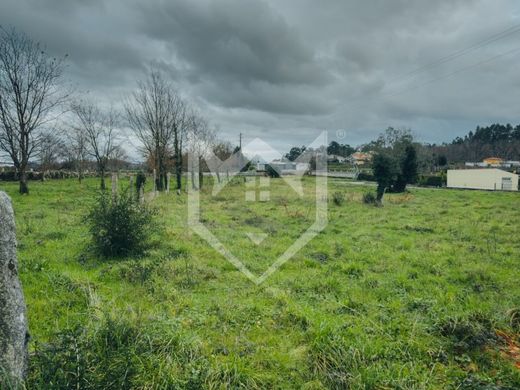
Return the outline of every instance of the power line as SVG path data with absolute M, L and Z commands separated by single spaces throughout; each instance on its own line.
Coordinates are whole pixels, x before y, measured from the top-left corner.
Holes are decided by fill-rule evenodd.
M 409 78 L 414 75 L 436 66 L 441 65 L 448 62 L 458 58 L 483 47 L 517 33 L 520 32 L 520 23 L 507 29 L 501 32 L 495 34 L 466 48 L 461 49 L 441 58 L 419 67 L 407 73 L 390 80 L 390 82 Z
M 392 94 L 387 94 L 387 96 L 394 96 L 398 95 L 420 88 L 429 84 L 449 78 L 465 71 L 494 61 L 505 56 L 512 54 L 516 52 L 520 52 L 520 47 L 507 51 L 489 58 L 459 69 L 453 72 L 436 78 L 431 80 L 426 81 L 426 82 L 419 85 L 413 86 L 410 88 L 405 89 Z
M 430 63 L 422 66 L 404 75 L 394 79 L 392 81 L 409 78 L 411 76 L 432 67 L 440 65 L 462 56 L 477 49 L 488 45 L 499 40 L 520 32 L 520 23 L 503 31 L 495 34 L 464 49 L 459 50 Z M 393 93 L 382 94 L 382 96 L 396 96 L 422 87 L 432 83 L 446 79 L 470 69 L 492 62 L 500 58 L 520 51 L 520 47 L 510 50 L 481 61 L 459 69 L 451 73 L 436 78 L 415 86 Z M 350 99 L 350 103 L 358 102 L 359 104 L 364 98 L 364 96 L 359 96 L 353 99 Z

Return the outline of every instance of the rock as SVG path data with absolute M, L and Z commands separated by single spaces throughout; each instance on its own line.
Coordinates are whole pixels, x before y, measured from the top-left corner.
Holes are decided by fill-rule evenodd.
M 28 349 L 27 351 L 28 335 L 25 300 L 18 274 L 18 266 L 16 252 L 16 238 L 14 214 L 10 198 L 4 192 L 0 192 L 0 389 L 3 385 L 19 383 L 24 379 L 27 369 Z

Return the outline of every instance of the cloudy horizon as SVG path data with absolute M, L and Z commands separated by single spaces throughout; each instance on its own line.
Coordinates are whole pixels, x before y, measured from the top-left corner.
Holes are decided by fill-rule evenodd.
M 323 129 L 329 131 L 329 139 L 357 146 L 370 141 L 389 126 L 411 128 L 419 141 L 433 143 L 448 142 L 480 125 L 488 125 L 494 122 L 520 124 L 518 108 L 520 76 L 516 70 L 520 51 L 520 4 L 510 0 L 487 1 L 477 0 L 438 1 L 434 2 L 403 0 L 391 1 L 375 0 L 368 2 L 334 0 L 317 4 L 308 0 L 290 0 L 279 2 L 272 0 L 187 0 L 135 2 L 115 1 L 3 0 L 0 4 L 0 26 L 14 27 L 46 45 L 51 55 L 68 55 L 67 78 L 98 102 L 120 106 L 122 99 L 135 89 L 137 80 L 142 80 L 152 64 L 167 74 L 182 95 L 191 101 L 218 131 L 221 139 L 238 144 L 239 133 L 243 134 L 245 143 L 258 137 L 284 152 L 290 145 L 310 144 Z

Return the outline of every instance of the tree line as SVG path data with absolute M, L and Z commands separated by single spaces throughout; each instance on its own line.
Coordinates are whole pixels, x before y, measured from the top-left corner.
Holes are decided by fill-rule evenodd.
M 211 129 L 206 120 L 159 70 L 151 69 L 143 80 L 138 81 L 136 90 L 124 99 L 122 110 L 104 107 L 83 96 L 79 96 L 66 85 L 64 78 L 66 56 L 58 58 L 49 55 L 42 44 L 33 40 L 26 34 L 17 30 L 0 27 L 0 152 L 11 160 L 17 175 L 20 193 L 25 194 L 29 193 L 27 173 L 32 160 L 39 159 L 41 168 L 48 169 L 60 155 L 77 172 L 80 182 L 88 166 L 94 163 L 97 172 L 101 179 L 100 186 L 105 189 L 105 175 L 111 162 L 125 159 L 125 128 L 129 128 L 140 143 L 139 150 L 145 158 L 150 168 L 156 171 L 156 188 L 160 191 L 166 189 L 167 172 L 174 171 L 177 190 L 181 189 L 186 152 L 193 152 L 201 159 L 210 149 L 218 155 L 229 154 L 230 145 L 217 141 L 215 130 Z
M 424 147 L 432 154 L 438 156 L 445 156 L 449 161 L 454 163 L 473 162 L 478 162 L 488 157 L 499 157 L 508 160 L 520 161 L 520 124 L 514 127 L 510 124 L 498 124 L 482 127 L 478 126 L 474 131 L 470 131 L 463 137 L 457 137 L 450 143 L 446 143 L 439 145 L 425 145 Z

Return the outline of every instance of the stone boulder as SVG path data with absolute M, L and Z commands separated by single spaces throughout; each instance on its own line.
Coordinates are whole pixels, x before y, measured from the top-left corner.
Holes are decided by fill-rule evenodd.
M 0 389 L 4 385 L 20 383 L 26 375 L 28 355 L 27 351 L 28 335 L 26 308 L 22 289 L 18 274 L 18 267 L 16 251 L 16 236 L 14 214 L 10 198 L 4 192 L 0 192 Z

